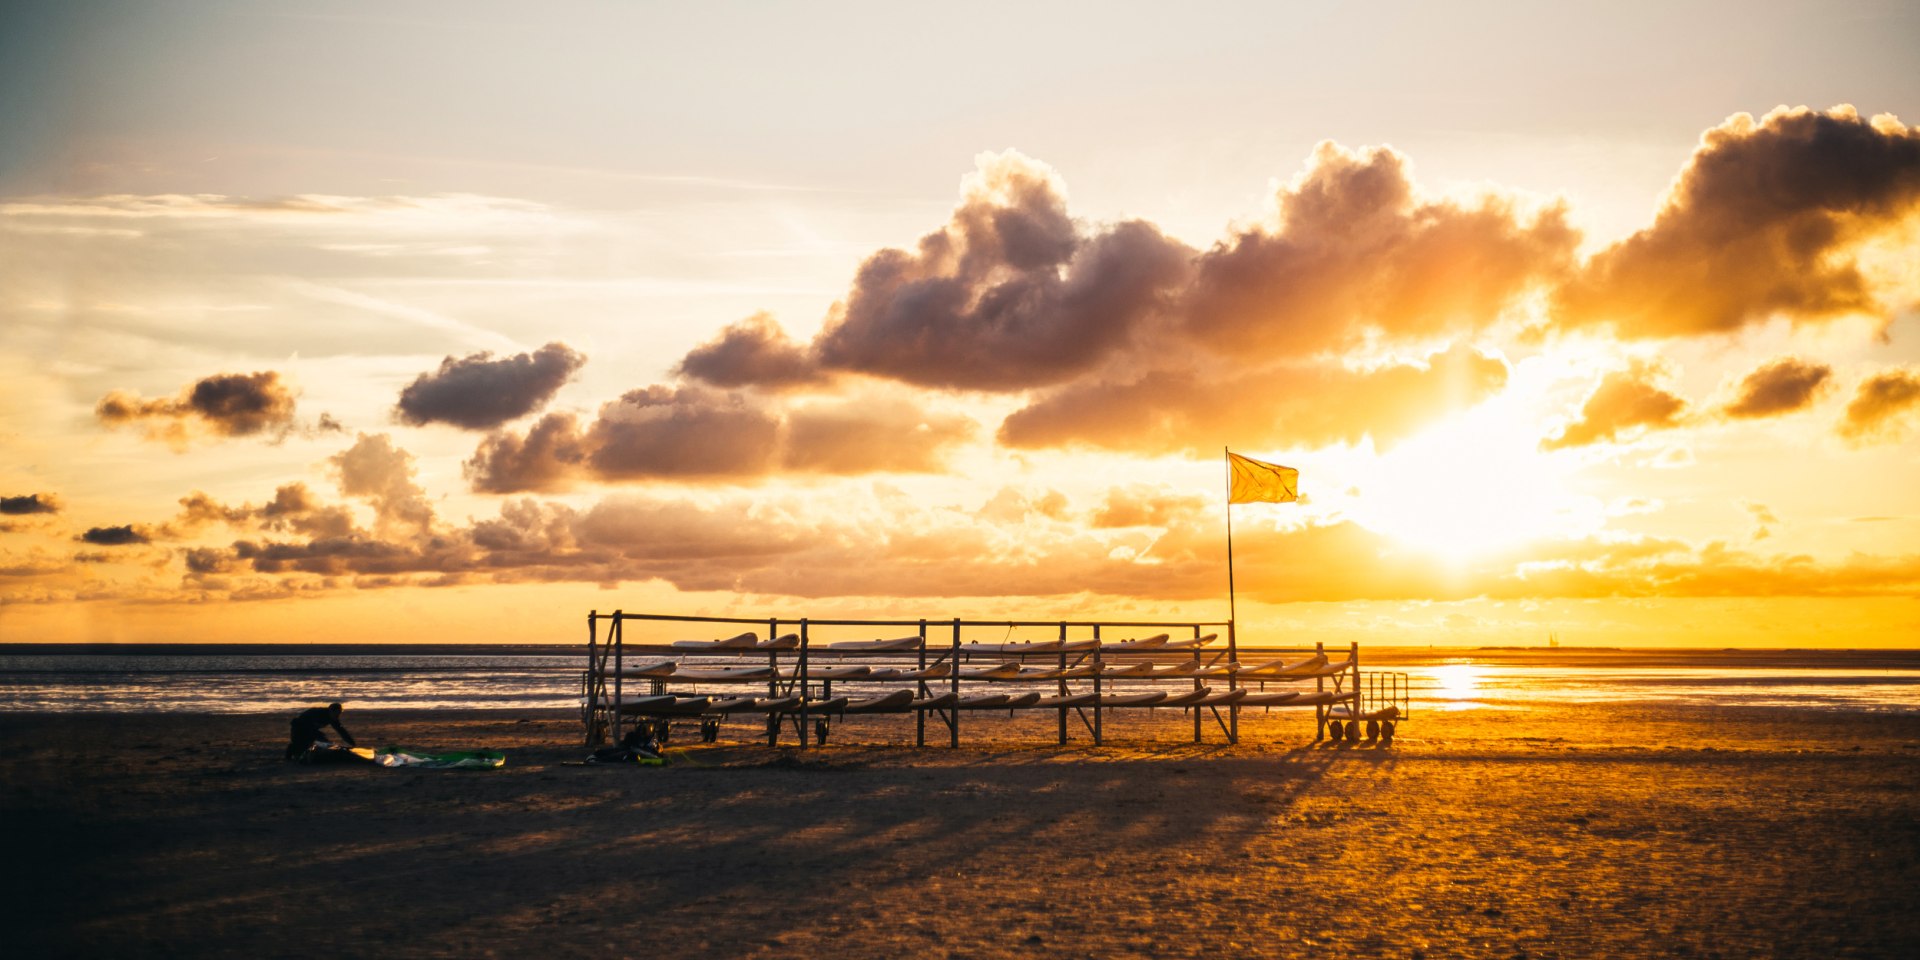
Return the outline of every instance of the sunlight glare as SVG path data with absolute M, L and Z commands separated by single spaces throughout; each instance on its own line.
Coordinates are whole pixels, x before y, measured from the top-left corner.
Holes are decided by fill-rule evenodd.
M 1432 673 L 1436 686 L 1433 696 L 1436 700 L 1445 701 L 1443 708 L 1451 709 L 1465 706 L 1474 700 L 1480 692 L 1481 669 L 1470 663 L 1452 663 L 1433 668 Z
M 1379 455 L 1353 508 L 1355 520 L 1408 546 L 1458 562 L 1545 537 L 1574 534 L 1588 520 L 1591 504 L 1565 490 L 1566 463 L 1539 450 L 1540 421 L 1511 394 L 1488 402 Z

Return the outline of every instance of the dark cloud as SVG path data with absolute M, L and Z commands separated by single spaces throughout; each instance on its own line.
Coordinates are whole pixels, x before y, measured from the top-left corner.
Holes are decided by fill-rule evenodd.
M 1910 413 L 1920 406 L 1920 371 L 1900 368 L 1883 371 L 1862 382 L 1846 410 L 1837 432 L 1845 438 L 1859 444 L 1896 439 L 1904 433 Z
M 774 390 L 822 382 L 827 378 L 808 354 L 806 348 L 791 339 L 769 314 L 759 313 L 728 327 L 716 338 L 692 350 L 680 361 L 674 372 L 720 388 L 760 387 Z
M 283 435 L 294 427 L 295 395 L 274 370 L 245 374 L 220 374 L 197 381 L 176 398 L 146 400 L 125 391 L 112 391 L 95 406 L 96 417 L 111 427 L 133 422 L 147 422 L 149 437 L 183 445 L 190 436 L 190 423 L 220 436 L 248 436 L 273 429 Z
M 1920 209 L 1920 133 L 1887 116 L 1865 121 L 1849 106 L 1825 112 L 1780 107 L 1759 120 L 1740 113 L 1706 133 L 1651 226 L 1599 253 L 1556 298 L 1553 322 L 1567 329 L 1607 324 L 1624 337 L 1682 336 L 1731 331 L 1780 315 L 1812 321 L 1856 312 L 1888 317 L 1892 308 L 1860 270 L 1857 256 L 1863 243 L 1911 222 Z
M 631 392 L 602 407 L 597 418 L 583 428 L 573 414 L 548 414 L 521 436 L 499 431 L 485 438 L 463 469 L 475 491 L 497 493 L 562 490 L 582 481 L 623 482 L 656 479 L 699 480 L 752 480 L 781 471 L 847 475 L 877 472 L 934 472 L 942 469 L 945 452 L 975 435 L 976 424 L 963 416 L 933 413 L 901 400 L 844 401 L 782 408 L 745 393 L 720 392 L 697 386 L 655 386 Z
M 1017 448 L 1080 446 L 1152 454 L 1213 450 L 1229 442 L 1253 446 L 1357 442 L 1368 435 L 1383 446 L 1409 435 L 1428 423 L 1475 404 L 1503 389 L 1509 372 L 1503 360 L 1457 345 L 1418 364 L 1394 364 L 1363 371 L 1319 363 L 1286 364 L 1249 372 L 1161 371 L 1118 383 L 1093 382 L 1052 392 L 1006 418 L 999 431 L 1000 443 Z
M 151 539 L 149 535 L 132 525 L 105 527 L 91 527 L 78 537 L 79 541 L 99 546 L 123 546 L 149 543 Z
M 206 575 L 230 573 L 238 567 L 238 561 L 231 551 L 217 548 L 189 548 L 185 555 L 185 564 L 190 575 Z
M 1639 428 L 1653 430 L 1677 426 L 1687 403 L 1653 382 L 1662 374 L 1657 366 L 1636 361 L 1629 369 L 1609 373 L 1588 397 L 1578 418 L 1541 444 L 1542 450 L 1555 450 L 1615 440 L 1623 433 Z
M 1249 354 L 1260 360 L 1303 357 L 1357 345 L 1369 336 L 1428 338 L 1476 331 L 1494 322 L 1527 293 L 1556 283 L 1570 268 L 1579 238 L 1559 205 L 1525 218 L 1508 201 L 1491 196 L 1474 204 L 1418 199 L 1402 156 L 1387 147 L 1354 152 L 1325 141 L 1318 146 L 1306 172 L 1278 194 L 1278 223 L 1231 236 L 1203 255 L 1181 309 L 1181 327 L 1187 335 L 1221 353 Z
M 890 249 L 871 256 L 860 268 L 845 303 L 829 320 L 812 348 L 822 366 L 886 377 L 924 386 L 1008 391 L 1061 382 L 1084 373 L 1129 340 L 1135 329 L 1157 313 L 1185 277 L 1192 252 L 1144 221 L 1128 221 L 1084 237 L 1067 213 L 1063 191 L 1049 169 L 1012 152 L 982 157 L 978 171 L 968 179 L 963 199 L 944 228 L 924 236 L 914 251 Z
M 277 488 L 274 499 L 258 509 L 256 515 L 265 530 L 289 531 L 317 538 L 333 538 L 349 536 L 357 531 L 351 512 L 345 506 L 325 504 L 303 484 L 297 482 Z
M 779 418 L 742 394 L 719 393 L 696 387 L 675 388 L 657 385 L 629 392 L 601 408 L 600 415 L 587 432 L 588 464 L 596 476 L 614 481 L 668 477 L 702 478 L 766 474 L 776 462 Z
M 1799 410 L 1811 404 L 1821 389 L 1829 383 L 1832 373 L 1831 367 L 1790 357 L 1776 360 L 1757 369 L 1744 378 L 1739 388 L 1739 395 L 1722 409 L 1728 417 L 1748 419 L 1775 416 Z
M 52 514 L 58 513 L 60 508 L 58 500 L 52 494 L 35 494 L 0 497 L 0 515 L 19 515 Z
M 577 417 L 570 413 L 548 413 L 533 425 L 524 437 L 503 431 L 491 433 L 482 440 L 474 455 L 463 466 L 463 472 L 476 492 L 497 493 L 558 491 L 571 487 L 584 468 L 587 452 Z
M 395 411 L 399 421 L 414 425 L 440 422 L 468 429 L 489 429 L 531 413 L 547 403 L 586 361 L 583 355 L 556 341 L 532 352 L 494 360 L 491 353 L 483 352 L 460 358 L 446 357 L 435 372 L 420 375 L 402 391 Z

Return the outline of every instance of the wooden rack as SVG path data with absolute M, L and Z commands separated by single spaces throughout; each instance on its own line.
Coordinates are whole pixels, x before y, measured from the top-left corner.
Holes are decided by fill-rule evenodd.
M 628 723 L 698 720 L 703 738 L 713 740 L 724 720 L 761 718 L 769 745 L 777 745 L 783 728 L 792 728 L 801 747 L 826 740 L 831 723 L 849 716 L 910 713 L 917 745 L 926 746 L 929 717 L 946 727 L 949 746 L 959 747 L 963 716 L 1022 711 L 1053 711 L 1058 743 L 1068 743 L 1072 719 L 1077 719 L 1097 745 L 1104 740 L 1104 715 L 1114 710 L 1177 708 L 1191 714 L 1193 742 L 1202 742 L 1208 716 L 1234 744 L 1243 708 L 1314 707 L 1316 738 L 1358 738 L 1362 721 L 1391 739 L 1394 721 L 1407 715 L 1403 675 L 1368 675 L 1364 690 L 1357 643 L 1342 661 L 1332 661 L 1324 648 L 1241 647 L 1230 622 L 745 619 L 595 611 L 590 613 L 582 705 L 588 744 L 617 740 Z M 701 628 L 739 632 L 713 639 L 668 639 Z M 1046 639 L 1010 640 L 1014 631 L 1038 629 Z

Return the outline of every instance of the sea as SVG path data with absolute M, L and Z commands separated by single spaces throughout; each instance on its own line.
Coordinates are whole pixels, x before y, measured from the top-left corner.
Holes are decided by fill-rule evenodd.
M 584 648 L 555 646 L 75 645 L 12 644 L 0 647 L 0 712 L 136 712 L 275 713 L 340 700 L 356 709 L 577 710 L 581 705 L 586 658 Z M 1380 648 L 1362 650 L 1361 670 L 1400 675 L 1414 710 L 1519 710 L 1555 704 L 1653 701 L 1846 711 L 1920 713 L 1920 650 L 1679 650 L 1580 648 Z

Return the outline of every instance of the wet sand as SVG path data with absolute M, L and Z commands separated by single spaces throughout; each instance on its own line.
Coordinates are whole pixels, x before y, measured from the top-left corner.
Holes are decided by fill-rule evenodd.
M 1421 712 L 1391 747 L 1313 745 L 1306 711 L 1246 716 L 1241 746 L 1195 745 L 1178 713 L 1111 722 L 1108 746 L 1054 746 L 1052 719 L 969 718 L 965 748 L 911 748 L 911 721 L 869 717 L 841 724 L 823 750 L 676 743 L 680 761 L 668 768 L 562 766 L 583 756 L 577 718 L 558 714 L 348 712 L 363 745 L 506 749 L 509 767 L 487 773 L 282 764 L 285 717 L 0 715 L 0 856 L 8 956 L 1181 957 L 1920 957 L 1920 717 L 1621 704 L 1514 711 Z

